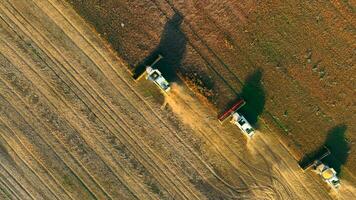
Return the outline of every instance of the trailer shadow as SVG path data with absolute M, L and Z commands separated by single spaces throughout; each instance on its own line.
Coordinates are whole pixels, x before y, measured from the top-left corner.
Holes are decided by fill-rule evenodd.
M 240 96 L 246 101 L 246 105 L 241 108 L 240 111 L 251 124 L 251 125 L 256 126 L 257 124 L 258 119 L 259 115 L 261 115 L 264 109 L 266 99 L 265 94 L 265 92 L 261 82 L 262 76 L 262 70 L 258 69 L 250 75 L 247 78 L 241 92 Z
M 180 26 L 183 22 L 183 18 L 181 14 L 175 13 L 166 23 L 162 32 L 160 41 L 158 45 L 146 58 L 141 61 L 135 69 L 133 73 L 133 78 L 137 79 L 145 70 L 146 66 L 152 63 L 158 56 L 160 53 L 164 58 L 158 62 L 154 67 L 161 71 L 164 77 L 169 81 L 177 81 L 177 76 L 176 72 L 182 61 L 184 57 L 186 49 L 187 39 L 183 32 L 181 31 Z
M 347 129 L 347 126 L 343 124 L 336 126 L 329 130 L 327 136 L 326 140 L 324 144 L 331 152 L 331 154 L 322 160 L 323 162 L 324 163 L 333 168 L 334 168 L 337 173 L 341 173 L 341 167 L 346 163 L 350 149 L 350 147 L 348 143 L 345 138 L 345 134 Z

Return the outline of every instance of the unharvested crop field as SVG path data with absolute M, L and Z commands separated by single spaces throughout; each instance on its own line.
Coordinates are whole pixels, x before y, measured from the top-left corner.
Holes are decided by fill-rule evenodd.
M 137 1 L 72 1 L 77 12 L 65 0 L 2 0 L 0 4 L 0 199 L 216 199 L 354 199 L 356 194 L 351 171 L 342 182 L 342 186 L 338 192 L 333 191 L 316 175 L 309 171 L 304 172 L 298 165 L 293 149 L 297 152 L 314 151 L 312 144 L 322 144 L 330 128 L 332 141 L 336 140 L 333 133 L 346 134 L 349 142 L 346 146 L 354 139 L 350 133 L 354 130 L 352 113 L 354 92 L 352 73 L 353 65 L 348 68 L 348 73 L 327 64 L 326 54 L 317 52 L 313 45 L 311 55 L 306 56 L 314 65 L 315 59 L 325 56 L 316 66 L 325 65 L 326 77 L 334 77 L 338 87 L 344 86 L 345 98 L 337 99 L 331 111 L 327 109 L 329 105 L 325 99 L 336 88 L 327 87 L 314 94 L 312 90 L 319 90 L 320 82 L 303 86 L 304 81 L 311 81 L 315 75 L 298 74 L 299 66 L 289 67 L 289 55 L 282 53 L 287 46 L 275 46 L 274 40 L 262 31 L 276 31 L 262 28 L 273 23 L 253 24 L 259 14 L 269 14 L 269 8 L 256 2 L 207 2 Z M 144 80 L 135 82 L 130 75 L 135 66 L 146 61 L 151 53 L 163 52 L 166 60 L 161 65 L 163 70 L 172 80 L 176 80 L 169 95 L 163 97 L 154 85 Z M 221 125 L 216 119 L 216 114 L 237 97 L 239 93 L 251 104 L 244 109 L 259 129 L 254 140 L 248 141 L 234 126 L 228 124 Z M 176 78 L 175 71 L 182 67 L 189 68 L 213 80 L 215 89 L 219 94 L 214 105 L 203 105 L 190 90 Z M 345 24 L 351 23 L 350 34 L 345 36 L 344 54 L 337 48 L 329 50 L 335 51 L 330 59 L 339 59 L 340 63 L 348 56 L 353 45 L 350 39 L 353 29 L 349 12 L 340 9 Z M 345 166 L 352 171 L 353 158 L 350 153 Z M 286 129 L 288 136 L 278 132 L 275 122 Z M 294 122 L 297 115 L 306 127 Z M 343 4 L 334 4 L 342 9 L 351 9 Z M 78 12 L 95 27 L 89 25 L 77 13 Z M 297 40 L 297 36 L 290 36 L 290 42 Z M 264 43 L 263 37 L 270 38 L 270 42 Z M 254 44 L 249 43 L 254 37 L 258 38 Z M 295 61 L 305 58 L 299 54 Z M 319 110 L 317 116 L 314 109 L 316 105 Z M 305 69 L 315 68 L 306 64 Z M 100 35 L 107 39 L 110 44 L 104 41 Z M 281 56 L 273 59 L 269 56 Z

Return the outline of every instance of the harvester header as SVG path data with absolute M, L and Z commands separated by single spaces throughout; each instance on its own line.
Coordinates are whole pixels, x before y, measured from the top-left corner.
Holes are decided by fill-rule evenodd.
M 241 107 L 245 105 L 245 101 L 242 99 L 240 99 L 229 109 L 219 116 L 218 115 L 218 119 L 221 123 L 228 118 L 231 118 L 230 122 L 234 124 L 239 127 L 239 128 L 248 138 L 252 138 L 252 137 L 255 133 L 253 128 L 251 125 L 243 115 L 239 112 L 238 111 Z
M 156 85 L 164 92 L 166 93 L 170 91 L 170 85 L 168 81 L 164 78 L 162 74 L 158 69 L 154 67 L 163 57 L 162 55 L 158 54 L 158 55 L 154 61 L 149 65 L 146 65 L 146 69 L 140 74 L 138 74 L 138 73 L 134 75 L 134 79 L 137 81 L 144 75 L 146 74 L 146 79 L 151 81 Z
M 232 115 L 232 113 L 236 111 L 241 108 L 241 107 L 245 105 L 246 102 L 242 99 L 239 100 L 229 109 L 220 115 L 219 114 L 218 119 L 221 123 L 222 122 L 227 118 Z

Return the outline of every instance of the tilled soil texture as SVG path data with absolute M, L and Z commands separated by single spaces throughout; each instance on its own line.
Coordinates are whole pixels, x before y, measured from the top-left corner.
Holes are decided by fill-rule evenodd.
M 331 156 L 334 161 L 327 164 L 340 169 L 346 166 L 345 177 L 352 179 L 356 170 L 356 155 L 353 151 L 355 147 L 356 116 L 355 91 L 356 86 L 355 73 L 355 0 L 313 1 L 289 1 L 225 0 L 186 1 L 170 0 L 118 0 L 96 1 L 69 0 L 79 14 L 92 24 L 130 66 L 131 71 L 158 53 L 164 54 L 167 60 L 159 66 L 170 78 L 178 70 L 201 72 L 211 79 L 214 86 L 213 90 L 218 91 L 216 103 L 217 112 L 220 112 L 240 95 L 247 100 L 247 107 L 244 111 L 248 116 L 249 120 L 255 123 L 260 115 L 269 123 L 275 125 L 288 145 L 294 150 L 296 159 L 300 159 L 303 155 L 316 151 L 326 144 L 333 152 Z M 333 130 L 340 128 L 344 129 L 342 133 Z M 340 142 L 329 142 L 333 137 Z
M 293 157 L 268 128 L 263 123 L 254 140 L 248 142 L 235 126 L 227 124 L 222 126 L 216 119 L 212 110 L 202 105 L 190 91 L 183 85 L 172 84 L 172 92 L 167 96 L 163 97 L 154 85 L 144 80 L 135 82 L 128 71 L 127 66 L 72 8 L 67 2 L 59 0 L 2 0 L 0 4 L 0 199 L 163 199 L 332 199 L 335 195 L 343 199 L 355 199 L 354 187 L 345 180 L 339 194 L 334 192 L 314 173 L 302 171 Z M 186 46 L 180 53 L 181 58 L 186 57 L 191 48 L 186 41 L 189 37 L 173 31 L 172 26 L 185 24 L 178 14 L 166 26 L 162 17 L 162 25 L 175 37 L 179 38 L 180 44 L 173 47 Z M 259 71 L 248 78 L 254 88 L 262 84 L 252 82 L 260 79 L 263 73 Z M 175 60 L 177 68 L 184 63 L 180 61 Z M 248 94 L 252 87 L 248 87 L 242 90 Z M 337 132 L 344 131 L 345 127 L 339 127 Z M 170 41 L 169 36 L 165 35 L 165 41 Z M 162 43 L 162 48 L 171 48 Z M 127 27 L 127 22 L 119 27 Z M 266 96 L 260 92 L 259 97 Z M 163 107 L 159 102 L 164 102 Z M 171 78 L 175 78 L 173 72 Z

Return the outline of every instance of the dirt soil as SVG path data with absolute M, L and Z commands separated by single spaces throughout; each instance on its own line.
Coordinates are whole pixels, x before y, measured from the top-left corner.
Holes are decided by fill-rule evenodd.
M 258 69 L 246 64 L 255 62 L 263 63 L 265 56 L 241 51 L 242 46 L 234 46 L 241 28 L 246 28 L 249 20 L 253 20 L 258 10 L 268 9 L 266 5 L 226 2 L 222 4 L 208 1 L 201 5 L 188 2 L 177 2 L 175 6 L 180 9 L 180 14 L 174 14 L 175 7 L 170 7 L 173 2 L 131 1 L 72 1 L 78 12 L 95 26 L 100 35 L 64 0 L 2 0 L 0 4 L 0 199 L 215 199 L 354 199 L 356 195 L 354 183 L 345 178 L 339 191 L 332 190 L 315 174 L 301 169 L 291 151 L 279 137 L 269 120 L 276 121 L 286 127 L 291 141 L 311 140 L 300 136 L 300 131 L 291 128 L 293 108 L 303 110 L 297 105 L 304 102 L 322 107 L 328 104 L 307 92 L 306 88 L 300 91 L 306 97 L 305 101 L 291 101 L 295 96 L 290 96 L 291 107 L 286 114 L 281 108 L 285 96 L 277 95 L 273 97 L 275 90 L 270 90 L 273 85 L 284 84 L 280 90 L 285 94 L 293 94 L 301 89 L 300 83 L 309 77 L 303 76 L 298 79 L 289 68 L 281 65 L 284 70 L 278 71 L 269 60 Z M 174 72 L 185 65 L 210 77 L 214 84 L 214 90 L 220 91 L 216 109 L 211 109 L 199 101 L 194 93 L 178 80 Z M 244 97 L 251 105 L 244 108 L 244 112 L 253 113 L 248 116 L 259 128 L 254 139 L 249 141 L 231 124 L 220 125 L 215 116 L 238 95 Z M 162 51 L 166 60 L 160 63 L 161 70 L 174 82 L 170 95 L 163 96 L 154 85 L 144 80 L 135 83 L 129 70 L 134 71 L 134 66 L 144 63 Z M 330 139 L 325 142 L 335 149 L 335 143 L 327 142 L 336 140 L 345 146 L 341 153 L 351 148 L 338 138 L 345 135 L 351 141 L 352 123 L 345 118 L 352 115 L 350 107 L 344 110 L 345 117 L 344 126 L 338 126 L 336 115 L 325 110 L 319 115 L 310 115 L 311 119 L 319 119 L 320 128 L 335 127 L 329 131 Z M 207 24 L 206 20 L 218 16 L 223 20 L 228 20 L 225 9 L 241 20 L 230 20 L 232 27 L 224 26 L 227 30 L 237 30 L 226 42 L 220 43 L 225 38 L 219 35 L 224 29 L 216 29 L 214 23 Z M 347 168 L 351 170 L 352 154 L 340 164 L 342 172 Z M 337 78 L 339 86 L 353 84 Z M 324 125 L 323 114 L 333 121 Z M 345 23 L 353 19 L 344 14 Z M 279 112 L 287 116 L 285 120 L 279 116 Z M 323 132 L 319 129 L 318 133 L 308 132 L 320 136 Z M 100 36 L 106 37 L 110 43 L 105 42 Z M 350 72 L 342 75 L 352 77 Z M 349 180 L 354 174 L 348 172 Z M 249 60 L 239 61 L 242 57 Z M 307 145 L 299 148 L 308 149 Z M 340 112 L 336 108 L 331 111 Z M 269 99 L 274 99 L 275 105 Z M 240 62 L 247 62 L 244 66 Z

